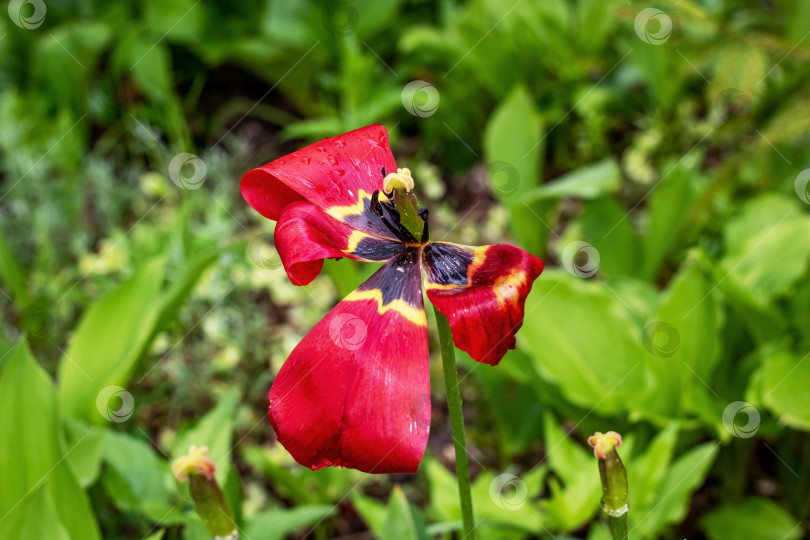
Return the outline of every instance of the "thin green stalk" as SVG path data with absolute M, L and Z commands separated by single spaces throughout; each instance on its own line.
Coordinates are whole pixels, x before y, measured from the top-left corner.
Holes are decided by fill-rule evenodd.
M 471 493 L 469 466 L 462 410 L 462 403 L 457 376 L 454 345 L 448 320 L 434 307 L 439 336 L 448 406 L 455 451 L 456 469 L 465 540 L 475 540 L 474 522 Z

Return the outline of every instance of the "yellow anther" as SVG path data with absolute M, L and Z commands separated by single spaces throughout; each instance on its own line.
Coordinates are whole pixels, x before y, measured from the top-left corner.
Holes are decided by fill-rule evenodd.
M 383 188 L 386 193 L 389 193 L 397 188 L 405 189 L 406 192 L 410 192 L 414 187 L 414 181 L 408 168 L 398 168 L 396 172 L 387 174 L 383 180 Z
M 609 431 L 606 433 L 596 432 L 594 435 L 588 438 L 588 444 L 594 448 L 594 455 L 598 458 L 605 459 L 608 452 L 614 448 L 622 446 L 622 440 L 621 435 L 613 431 Z

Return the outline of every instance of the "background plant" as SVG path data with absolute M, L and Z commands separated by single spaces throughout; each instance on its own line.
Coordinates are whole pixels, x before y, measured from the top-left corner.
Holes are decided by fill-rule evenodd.
M 694 2 L 421 0 L 328 2 L 147 0 L 143 2 L 12 2 L 0 19 L 0 298 L 3 314 L 0 336 L 0 538 L 208 538 L 189 498 L 172 478 L 168 464 L 192 445 L 206 445 L 244 538 L 337 537 L 367 530 L 382 538 L 448 536 L 458 529 L 461 515 L 449 466 L 453 460 L 438 362 L 433 362 L 433 420 L 429 454 L 416 476 L 372 477 L 345 470 L 303 471 L 275 444 L 266 414 L 266 391 L 287 353 L 332 304 L 374 270 L 348 261 L 326 263 L 325 277 L 302 289 L 289 285 L 272 246 L 272 226 L 249 213 L 237 190 L 241 173 L 315 139 L 379 121 L 389 127 L 398 161 L 413 170 L 426 203 L 434 210 L 432 233 L 474 245 L 513 240 L 549 263 L 528 301 L 519 343 L 496 371 L 462 359 L 461 384 L 466 408 L 476 513 L 481 538 L 609 537 L 599 518 L 599 482 L 584 438 L 609 428 L 625 434 L 622 456 L 629 474 L 631 538 L 801 538 L 810 512 L 810 361 L 810 217 L 810 84 L 810 6 L 801 2 Z

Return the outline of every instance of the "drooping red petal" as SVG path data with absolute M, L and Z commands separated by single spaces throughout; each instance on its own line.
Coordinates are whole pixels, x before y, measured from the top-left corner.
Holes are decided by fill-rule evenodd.
M 515 347 L 515 335 L 523 321 L 525 299 L 529 292 L 532 284 L 542 271 L 543 265 L 541 260 L 516 247 L 508 245 L 495 245 L 479 247 L 470 247 L 447 243 L 431 243 L 424 249 L 423 256 L 426 278 L 428 298 L 439 311 L 448 318 L 456 346 L 465 351 L 475 360 L 496 366 L 508 350 Z
M 293 351 L 277 375 L 269 394 L 269 415 L 279 441 L 299 463 L 314 470 L 329 466 L 347 467 L 375 473 L 415 472 L 426 447 L 429 425 L 425 418 L 424 405 L 429 392 L 428 342 L 425 312 L 422 298 L 418 250 L 409 249 L 387 263 L 367 281 L 342 301 L 310 331 Z
M 241 179 L 241 190 L 246 201 L 263 216 L 278 221 L 286 205 L 296 201 L 305 200 L 311 202 L 331 216 L 355 229 L 377 236 L 394 239 L 392 234 L 379 218 L 369 210 L 370 197 L 375 190 L 382 190 L 383 168 L 388 172 L 396 171 L 396 164 L 390 148 L 386 129 L 380 125 L 372 125 L 317 142 L 247 173 Z
M 305 201 L 298 201 L 290 204 L 285 208 L 275 228 L 275 244 L 291 282 L 296 285 L 307 285 L 320 273 L 325 258 L 335 258 L 347 256 L 356 260 L 377 261 L 385 261 L 401 253 L 406 247 L 400 242 L 381 238 L 353 229 L 329 216 L 313 204 Z

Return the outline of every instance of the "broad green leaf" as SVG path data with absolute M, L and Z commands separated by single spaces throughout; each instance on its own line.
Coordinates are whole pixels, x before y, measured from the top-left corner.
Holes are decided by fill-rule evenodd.
M 246 525 L 243 537 L 267 540 L 280 540 L 305 528 L 309 529 L 335 512 L 336 507 L 332 505 L 306 505 L 288 509 L 273 509 L 260 512 Z
M 776 348 L 768 347 L 763 352 L 763 361 L 762 394 L 764 402 L 782 422 L 799 429 L 810 430 L 810 363 L 810 353 L 799 356 L 783 348 Z
M 586 199 L 594 199 L 618 190 L 621 180 L 621 175 L 619 167 L 615 159 L 611 157 L 590 165 L 579 168 L 552 181 L 535 188 L 525 194 L 524 199 L 527 203 L 533 203 L 538 200 L 550 198 L 575 197 Z
M 105 465 L 102 482 L 109 497 L 119 509 L 143 514 L 154 520 L 164 524 L 175 523 L 182 521 L 180 510 L 174 508 L 178 496 L 168 462 L 156 454 L 149 444 L 130 435 L 110 430 L 105 435 L 103 454 Z
M 90 425 L 76 418 L 67 418 L 65 422 L 67 445 L 75 449 L 68 456 L 68 462 L 74 475 L 82 487 L 86 488 L 94 484 L 98 477 L 101 464 L 102 452 L 106 430 L 100 427 Z
M 70 537 L 91 540 L 100 538 L 99 530 L 88 499 L 71 472 L 66 456 L 76 447 L 65 447 L 61 434 L 62 427 L 58 412 L 55 389 L 49 375 L 37 364 L 24 341 L 13 350 L 0 371 L 0 410 L 5 411 L 0 430 L 0 477 L 2 481 L 0 492 L 0 516 L 25 503 L 39 486 L 45 485 L 50 499 L 55 504 L 59 519 Z M 26 511 L 47 513 L 49 509 L 29 507 Z M 39 500 L 47 505 L 47 497 Z M 28 538 L 25 534 L 16 538 Z
M 124 385 L 136 362 L 148 345 L 161 312 L 163 299 L 160 288 L 163 275 L 163 258 L 158 258 L 147 263 L 137 271 L 133 277 L 109 293 L 86 311 L 72 337 L 59 366 L 60 407 L 65 414 L 77 417 L 86 422 L 98 424 L 110 420 L 119 421 L 124 417 L 123 413 L 131 414 L 133 404 L 124 401 L 127 411 L 122 410 L 110 401 L 115 392 L 102 393 L 107 387 Z
M 179 278 L 172 283 L 164 293 L 163 307 L 157 327 L 159 329 L 163 328 L 174 319 L 200 278 L 203 273 L 217 258 L 221 250 L 216 246 L 201 251 L 190 258 L 185 264 Z
M 61 522 L 47 485 L 43 483 L 34 485 L 29 495 L 20 501 L 19 504 L 0 516 L 0 540 L 42 539 L 53 540 L 71 540 L 70 535 Z
M 532 216 L 522 201 L 522 197 L 530 190 L 538 185 L 541 174 L 540 164 L 544 148 L 541 139 L 541 122 L 535 108 L 532 97 L 524 87 L 517 85 L 498 107 L 487 124 L 484 137 L 485 156 L 492 180 L 492 190 L 496 197 L 507 206 L 513 207 L 513 228 L 521 241 L 527 249 L 534 252 L 541 250 L 546 236 L 536 217 Z
M 372 498 L 357 493 L 352 495 L 352 503 L 355 509 L 360 515 L 373 533 L 378 537 L 383 538 L 388 512 L 386 505 Z
M 216 467 L 215 475 L 220 484 L 224 484 L 231 466 L 231 457 L 235 411 L 240 396 L 236 390 L 232 390 L 220 398 L 218 404 L 197 422 L 195 426 L 179 435 L 174 445 L 172 454 L 174 459 L 186 454 L 191 446 L 207 446 L 209 451 L 209 457 Z
M 698 168 L 703 162 L 702 152 L 694 152 L 665 169 L 663 180 L 653 187 L 649 200 L 646 231 L 640 276 L 645 279 L 651 281 L 656 277 L 663 259 L 678 236 L 695 198 L 695 178 L 698 174 Z
M 639 538 L 656 538 L 660 532 L 672 525 L 681 521 L 687 513 L 691 495 L 704 482 L 717 454 L 719 443 L 705 443 L 686 452 L 671 464 L 667 469 L 656 495 L 653 507 L 645 514 L 628 513 L 630 530 L 635 531 Z
M 548 463 L 555 476 L 549 483 L 551 494 L 549 498 L 542 501 L 541 505 L 547 513 L 551 526 L 563 530 L 574 530 L 583 525 L 597 510 L 601 496 L 601 488 L 597 461 L 590 451 L 572 441 L 563 431 L 551 414 L 545 416 L 544 436 Z
M 775 297 L 787 293 L 796 281 L 806 273 L 810 259 L 810 218 L 797 216 L 795 212 L 788 212 L 774 225 L 761 229 L 759 233 L 748 237 L 739 249 L 728 253 L 721 263 L 722 268 L 727 272 L 728 278 L 734 281 L 741 287 L 749 290 L 753 298 L 760 304 L 767 304 Z
M 640 240 L 633 229 L 627 210 L 620 204 L 609 198 L 605 197 L 591 201 L 586 201 L 584 205 L 584 211 L 579 219 L 582 225 L 585 238 L 599 253 L 599 272 L 606 274 L 611 277 L 622 276 L 636 276 L 639 272 L 640 248 Z
M 683 417 L 688 410 L 697 411 L 698 407 L 692 406 L 694 401 L 704 403 L 695 396 L 714 392 L 711 388 L 713 374 L 719 357 L 720 329 L 722 322 L 719 307 L 711 286 L 696 262 L 687 262 L 662 296 L 661 303 L 652 320 L 647 323 L 642 332 L 642 339 L 648 354 L 645 363 L 649 371 L 655 375 L 654 383 L 646 388 L 647 411 L 670 418 Z M 720 417 L 709 414 L 713 418 Z
M 678 433 L 677 423 L 672 422 L 649 443 L 643 454 L 633 455 L 629 458 L 623 457 L 628 475 L 628 485 L 633 487 L 628 491 L 629 505 L 641 516 L 657 504 L 657 497 L 660 491 L 661 483 L 672 460 Z M 625 452 L 619 450 L 620 455 L 625 456 Z
M 587 281 L 560 271 L 546 270 L 535 283 L 525 305 L 524 326 L 519 335 L 526 349 L 533 357 L 535 367 L 543 377 L 557 384 L 565 396 L 575 404 L 587 409 L 597 406 L 602 414 L 631 409 L 640 399 L 640 389 L 645 387 L 643 375 L 646 356 L 638 338 L 639 329 L 630 319 L 620 301 L 601 284 Z
M 797 199 L 787 197 L 781 194 L 767 193 L 748 201 L 737 215 L 724 226 L 724 237 L 727 253 L 735 253 L 744 249 L 747 241 L 755 236 L 787 219 L 793 219 L 801 217 L 800 204 Z
M 712 510 L 701 518 L 702 528 L 710 540 L 746 540 L 750 539 L 765 540 L 796 540 L 802 536 L 802 526 L 784 508 L 771 500 L 760 497 L 750 497 L 738 503 L 729 503 Z
M 395 486 L 389 499 L 387 515 L 384 528 L 383 538 L 390 538 L 418 540 L 426 540 L 427 536 L 425 528 L 424 520 L 419 513 L 408 501 L 400 486 Z

